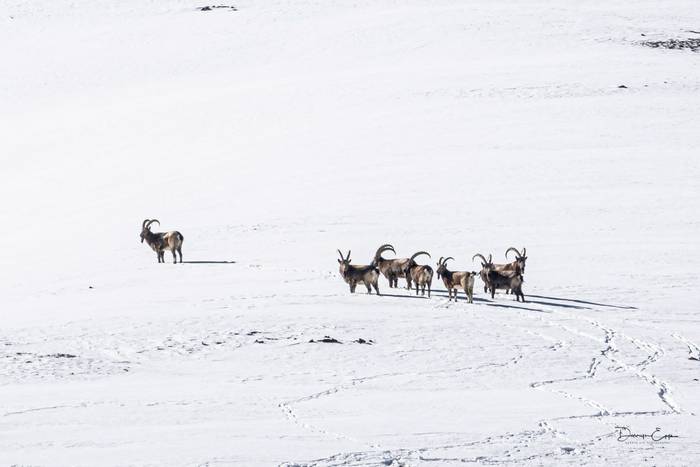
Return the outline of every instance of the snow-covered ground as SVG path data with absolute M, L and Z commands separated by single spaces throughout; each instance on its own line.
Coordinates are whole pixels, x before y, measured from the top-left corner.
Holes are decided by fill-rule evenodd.
M 189 0 L 0 0 L 0 178 L 0 293 L 0 465 L 148 465 L 301 465 L 334 466 L 490 464 L 535 465 L 690 465 L 700 463 L 700 235 L 700 53 L 641 46 L 640 41 L 700 38 L 698 1 L 594 1 L 240 0 L 234 10 L 197 11 L 208 3 Z M 377 246 L 391 241 L 403 257 L 425 248 L 433 257 L 454 256 L 456 269 L 476 269 L 473 253 L 493 254 L 502 263 L 505 248 L 527 246 L 526 304 L 500 293 L 491 301 L 477 279 L 475 304 L 448 302 L 445 287 L 436 280 L 430 300 L 379 282 L 383 296 L 351 295 L 338 275 L 336 249 L 351 250 L 355 264 L 369 262 Z M 138 240 L 145 217 L 184 233 L 184 265 L 157 264 L 155 254 Z M 638 434 L 674 434 L 678 438 L 617 440 L 621 425 Z M 341 343 L 315 342 L 327 335 Z

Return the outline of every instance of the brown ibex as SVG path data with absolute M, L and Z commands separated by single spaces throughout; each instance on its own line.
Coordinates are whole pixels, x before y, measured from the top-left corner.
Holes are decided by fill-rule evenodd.
M 414 254 L 409 260 L 407 265 L 404 270 L 407 280 L 410 278 L 415 283 L 416 293 L 417 296 L 420 288 L 423 296 L 425 294 L 426 285 L 428 290 L 428 297 L 430 297 L 433 274 L 433 269 L 428 265 L 419 265 L 414 261 L 417 256 L 425 254 L 430 258 L 430 254 L 424 251 L 421 251 Z
M 495 270 L 505 273 L 515 272 L 520 274 L 524 276 L 526 261 L 527 258 L 526 253 L 526 249 L 524 246 L 522 255 L 515 247 L 510 247 L 506 250 L 505 255 L 506 259 L 508 259 L 508 253 L 511 251 L 515 251 L 516 256 L 516 260 L 512 262 L 505 264 L 494 264 Z M 507 295 L 511 290 L 506 290 Z
M 495 265 L 497 270 L 504 271 L 517 271 L 524 276 L 527 257 L 526 254 L 526 249 L 524 246 L 521 254 L 515 247 L 510 247 L 506 250 L 505 255 L 506 259 L 508 259 L 508 254 L 510 251 L 514 251 L 516 255 L 515 261 L 502 265 Z
M 340 276 L 349 284 L 351 294 L 354 293 L 357 284 L 362 283 L 366 286 L 368 294 L 371 294 L 371 288 L 373 286 L 378 296 L 379 294 L 378 285 L 379 271 L 375 266 L 369 265 L 351 265 L 350 250 L 349 250 L 346 258 L 338 248 L 340 259 L 338 259 Z
M 407 289 L 411 289 L 411 278 L 405 274 L 405 270 L 409 262 L 409 258 L 400 258 L 386 259 L 381 256 L 384 251 L 390 251 L 396 254 L 394 247 L 390 244 L 384 244 L 377 249 L 371 265 L 379 269 L 382 275 L 386 277 L 389 282 L 389 287 L 392 288 L 398 287 L 398 279 L 405 277 L 407 282 Z
M 157 253 L 158 263 L 164 262 L 164 254 L 166 250 L 171 250 L 173 257 L 173 262 L 177 263 L 176 251 L 178 253 L 182 264 L 182 252 L 181 250 L 184 237 L 179 231 L 159 232 L 155 233 L 150 230 L 151 223 L 161 223 L 156 219 L 151 220 L 147 219 L 142 222 L 142 230 L 140 235 L 142 244 L 144 241 Z
M 473 288 L 477 272 L 459 271 L 449 271 L 447 268 L 447 261 L 455 258 L 451 257 L 443 258 L 441 257 L 437 264 L 437 269 L 436 271 L 438 279 L 442 278 L 444 284 L 448 291 L 450 301 L 451 300 L 454 292 L 454 300 L 457 301 L 457 293 L 458 287 L 461 287 L 464 291 L 469 303 L 473 303 Z
M 526 301 L 522 289 L 522 284 L 524 281 L 522 273 L 518 270 L 512 271 L 498 271 L 492 261 L 492 254 L 487 261 L 481 254 L 475 254 L 472 259 L 479 257 L 482 261 L 482 268 L 480 275 L 485 285 L 485 291 L 490 291 L 492 300 L 494 298 L 496 289 L 500 289 L 511 290 L 516 296 L 516 301 Z

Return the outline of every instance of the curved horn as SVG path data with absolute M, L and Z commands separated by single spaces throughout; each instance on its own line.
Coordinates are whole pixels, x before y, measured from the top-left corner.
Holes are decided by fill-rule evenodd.
M 375 254 L 375 258 L 381 256 L 381 253 L 385 251 L 391 251 L 395 253 L 394 247 L 390 244 L 384 244 L 378 248 Z
M 443 262 L 444 265 L 446 265 L 447 261 L 451 259 L 454 260 L 454 258 L 452 257 L 446 257 Z
M 508 258 L 508 254 L 510 251 L 514 251 L 516 255 L 516 257 L 518 257 L 522 256 L 518 250 L 514 247 L 510 247 L 506 250 L 505 255 L 506 259 Z
M 150 229 L 151 224 L 154 223 L 158 223 L 160 226 L 160 222 L 156 219 L 152 219 L 154 220 L 150 220 L 146 226 L 146 228 Z
M 417 256 L 425 254 L 426 255 L 429 257 L 430 257 L 430 254 L 424 251 L 420 251 L 411 256 L 409 262 L 412 262 Z
M 146 228 L 146 223 L 149 222 L 149 219 L 145 219 L 142 224 L 142 229 Z
M 482 262 L 487 264 L 489 263 L 483 255 L 479 253 L 477 253 L 472 257 L 472 261 L 474 261 L 474 259 L 478 257 L 481 258 Z
M 440 265 L 442 265 L 443 259 L 445 257 L 440 257 L 440 258 L 437 264 Z
M 526 249 L 524 246 L 522 252 L 521 256 L 525 257 L 526 255 Z
M 341 260 L 345 261 L 345 259 L 343 255 L 343 254 L 339 248 L 338 250 L 337 250 L 340 256 Z

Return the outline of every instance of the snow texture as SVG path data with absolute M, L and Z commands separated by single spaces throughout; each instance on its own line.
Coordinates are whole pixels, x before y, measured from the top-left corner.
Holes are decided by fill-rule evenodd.
M 185 0 L 0 0 L 1 213 L 0 464 L 36 466 L 241 466 L 634 465 L 697 465 L 700 460 L 700 242 L 700 130 L 700 56 L 692 46 L 700 37 L 700 9 L 695 0 L 659 4 L 652 1 L 274 0 L 213 3 Z M 449 302 L 445 287 L 435 279 L 430 300 L 380 279 L 381 297 L 350 292 L 338 273 L 336 249 L 352 250 L 353 264 L 367 264 L 380 244 L 390 242 L 402 258 L 420 250 L 457 259 L 449 264 L 458 270 L 477 270 L 474 253 L 491 254 L 500 263 L 507 247 L 528 248 L 524 304 L 501 292 L 492 300 L 477 277 L 474 304 Z M 139 237 L 142 220 L 158 217 L 163 231 L 176 229 L 184 234 L 184 264 L 160 263 Z M 678 438 L 617 440 L 620 425 L 642 435 L 659 429 Z

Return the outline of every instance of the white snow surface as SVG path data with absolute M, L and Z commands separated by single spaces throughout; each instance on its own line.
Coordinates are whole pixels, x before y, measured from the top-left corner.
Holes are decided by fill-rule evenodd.
M 206 0 L 0 0 L 1 215 L 0 456 L 1 465 L 90 466 L 300 465 L 329 466 L 508 464 L 514 465 L 697 465 L 700 461 L 700 241 L 700 53 L 642 47 L 639 41 L 700 37 L 700 10 L 696 0 L 656 1 L 236 0 L 237 10 L 197 11 Z M 380 280 L 381 297 L 350 292 L 338 274 L 336 249 L 351 250 L 354 263 L 367 265 L 379 245 L 390 241 L 401 257 L 427 249 L 433 266 L 440 256 L 455 256 L 454 269 L 479 269 L 470 259 L 478 251 L 502 262 L 506 247 L 528 247 L 523 304 L 500 292 L 492 301 L 477 278 L 474 304 L 448 302 L 445 287 L 435 278 L 430 300 Z M 184 234 L 184 264 L 161 263 L 139 237 L 141 222 L 148 217 Z M 619 425 L 641 434 L 658 431 L 678 438 L 618 440 Z M 309 342 L 328 335 L 341 343 Z

